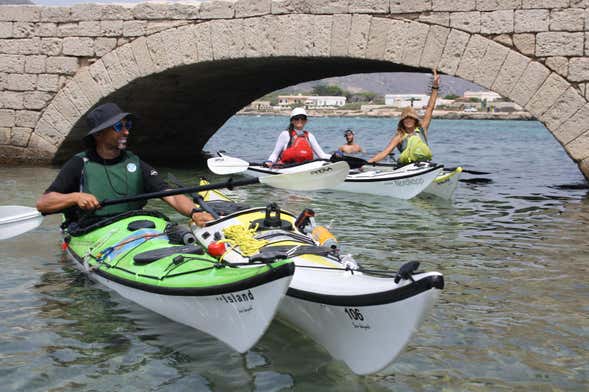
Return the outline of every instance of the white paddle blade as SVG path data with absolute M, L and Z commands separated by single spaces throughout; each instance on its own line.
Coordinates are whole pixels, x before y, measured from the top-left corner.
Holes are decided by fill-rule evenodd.
M 349 165 L 345 161 L 328 164 L 317 168 L 294 173 L 272 175 L 259 178 L 259 182 L 270 186 L 289 190 L 304 191 L 332 188 L 344 181 L 347 176 L 350 169 Z
M 222 175 L 231 174 L 237 173 L 245 171 L 249 167 L 249 163 L 241 159 L 227 156 L 221 156 L 207 159 L 207 165 L 212 172 L 216 174 Z
M 43 218 L 41 214 L 34 208 L 22 206 L 0 206 L 0 240 L 11 238 L 34 229 L 40 225 Z

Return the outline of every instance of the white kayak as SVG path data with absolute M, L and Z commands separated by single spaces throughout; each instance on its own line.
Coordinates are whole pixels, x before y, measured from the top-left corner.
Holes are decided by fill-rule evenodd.
M 381 164 L 370 164 L 357 169 L 351 169 L 344 182 L 338 184 L 333 189 L 344 191 L 385 196 L 403 199 L 410 199 L 416 196 L 428 187 L 443 171 L 443 166 L 432 162 L 419 162 L 397 168 L 393 165 Z M 331 162 L 324 160 L 315 160 L 304 163 L 269 168 L 259 164 L 252 163 L 246 166 L 245 173 L 255 177 L 263 177 L 277 174 L 294 173 L 302 170 L 319 169 Z M 213 163 L 219 167 L 224 164 L 223 159 L 229 166 L 233 161 L 244 162 L 238 159 L 220 153 L 220 158 L 215 158 Z
M 436 177 L 432 183 L 422 192 L 422 195 L 429 195 L 437 197 L 448 200 L 452 198 L 456 190 L 461 174 L 463 170 L 460 166 L 455 169 L 450 171 L 444 171 L 440 176 Z
M 342 360 L 357 374 L 370 374 L 385 368 L 398 356 L 422 322 L 444 286 L 443 275 L 437 272 L 416 272 L 411 267 L 417 268 L 415 264 L 401 267 L 407 271 L 398 275 L 393 272 L 370 273 L 362 270 L 350 256 L 340 257 L 336 249 L 320 245 L 309 236 L 294 228 L 295 216 L 285 211 L 274 211 L 263 208 L 251 208 L 227 215 L 209 223 L 203 228 L 193 227 L 193 233 L 204 247 L 220 239 L 229 241 L 231 245 L 223 257 L 226 262 L 238 264 L 281 254 L 296 262 L 295 274 L 286 295 L 281 302 L 278 312 L 279 317 L 311 337 L 325 348 L 334 358 Z M 250 235 L 235 236 L 229 235 L 239 229 L 242 234 L 247 232 L 251 224 L 258 225 L 258 231 L 249 230 Z M 221 209 L 219 202 L 209 201 L 208 206 Z M 219 200 L 218 194 L 213 196 L 212 200 Z
M 42 215 L 34 208 L 19 206 L 0 206 L 0 240 L 8 239 L 33 229 L 40 225 L 43 219 Z

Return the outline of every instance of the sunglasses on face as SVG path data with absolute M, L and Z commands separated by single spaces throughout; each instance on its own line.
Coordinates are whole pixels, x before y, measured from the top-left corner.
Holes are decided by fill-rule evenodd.
M 124 126 L 127 130 L 131 130 L 133 125 L 132 124 L 132 120 L 128 119 L 127 120 L 123 120 L 119 121 L 113 125 L 113 129 L 118 133 L 122 131 L 122 130 Z
M 305 121 L 308 119 L 304 116 L 297 116 L 292 118 L 293 121 Z

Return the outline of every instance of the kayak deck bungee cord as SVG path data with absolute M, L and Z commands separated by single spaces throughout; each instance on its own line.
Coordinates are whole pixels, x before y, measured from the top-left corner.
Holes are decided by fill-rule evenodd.
M 65 231 L 65 242 L 68 253 L 79 268 L 93 279 L 133 301 L 170 319 L 193 327 L 217 338 L 239 352 L 245 352 L 254 345 L 263 334 L 273 318 L 279 304 L 286 291 L 294 273 L 294 266 L 291 261 L 283 258 L 234 266 L 224 263 L 209 255 L 197 243 L 187 244 L 171 243 L 166 228 L 170 226 L 168 219 L 160 213 L 146 211 L 136 211 L 119 215 L 89 230 Z

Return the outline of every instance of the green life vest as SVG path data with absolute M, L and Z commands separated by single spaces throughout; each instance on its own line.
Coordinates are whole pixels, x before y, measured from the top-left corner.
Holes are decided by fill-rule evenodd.
M 426 142 L 422 137 L 421 129 L 416 129 L 414 134 L 410 136 L 406 135 L 403 140 L 402 147 L 402 151 L 399 158 L 399 162 L 402 164 L 407 164 L 415 162 L 424 161 L 428 161 L 432 159 L 432 154 L 431 150 Z
M 142 171 L 140 165 L 140 159 L 135 155 L 127 151 L 126 156 L 122 161 L 112 165 L 104 165 L 97 162 L 90 161 L 84 152 L 75 155 L 82 158 L 84 163 L 81 182 L 81 191 L 87 193 L 94 195 L 99 201 L 106 199 L 113 199 L 140 194 L 144 192 Z M 100 216 L 113 215 L 128 211 L 140 209 L 147 203 L 144 201 L 128 202 L 104 207 L 95 211 L 94 215 Z

